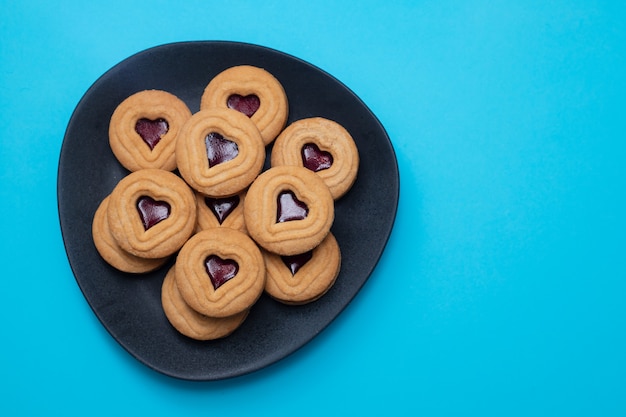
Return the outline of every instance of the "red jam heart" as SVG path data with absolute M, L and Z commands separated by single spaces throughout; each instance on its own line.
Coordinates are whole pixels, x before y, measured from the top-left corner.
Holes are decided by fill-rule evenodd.
M 331 167 L 333 162 L 333 156 L 328 152 L 320 150 L 316 144 L 312 143 L 308 143 L 303 146 L 301 153 L 304 166 L 313 172 L 317 172 L 321 170 L 327 169 Z
M 295 276 L 299 269 L 307 263 L 312 257 L 313 253 L 312 250 L 304 253 L 290 256 L 281 256 L 282 260 L 292 273 L 292 276 Z
M 225 138 L 220 134 L 216 132 L 211 132 L 205 139 L 208 161 L 209 159 L 209 167 L 212 167 L 221 163 L 234 159 L 238 154 L 238 147 L 236 143 Z
M 146 231 L 153 226 L 169 217 L 171 209 L 169 203 L 162 201 L 157 201 L 147 196 L 141 196 L 137 202 L 137 208 L 144 227 Z
M 251 95 L 243 96 L 236 94 L 230 95 L 227 100 L 227 107 L 236 110 L 250 117 L 257 111 L 260 106 L 260 101 L 259 97 L 255 95 Z
M 278 196 L 277 219 L 277 223 L 279 223 L 296 220 L 302 220 L 306 218 L 308 214 L 308 208 L 306 204 L 298 199 L 292 191 L 283 191 Z
M 223 222 L 238 205 L 240 201 L 239 196 L 231 196 L 233 197 L 221 198 L 213 198 L 205 197 L 205 203 L 215 216 L 221 225 Z
M 160 140 L 162 136 L 168 132 L 169 126 L 166 120 L 162 118 L 159 118 L 155 120 L 151 120 L 146 118 L 140 118 L 135 125 L 135 130 L 141 137 L 146 144 L 153 150 Z
M 228 281 L 236 276 L 238 272 L 238 264 L 233 260 L 227 259 L 225 260 L 216 255 L 210 255 L 205 260 L 205 268 L 209 276 L 215 290 Z

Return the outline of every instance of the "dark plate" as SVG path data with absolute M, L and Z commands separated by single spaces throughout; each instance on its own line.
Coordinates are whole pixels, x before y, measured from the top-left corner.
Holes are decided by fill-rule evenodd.
M 60 223 L 68 259 L 80 289 L 98 318 L 111 335 L 132 355 L 147 366 L 172 377 L 191 380 L 214 380 L 241 375 L 265 367 L 292 353 L 316 336 L 348 305 L 368 279 L 383 252 L 394 223 L 399 195 L 399 175 L 394 151 L 384 128 L 361 100 L 345 86 L 330 75 L 303 61 L 280 52 L 255 45 L 227 42 L 186 42 L 159 46 L 134 55 L 115 66 L 98 79 L 79 102 L 68 125 L 61 151 L 58 172 L 58 203 Z M 226 68 L 241 64 L 249 64 L 267 69 L 283 84 L 289 100 L 289 123 L 305 117 L 320 116 L 338 121 L 353 135 L 360 153 L 361 163 L 358 178 L 354 186 L 336 205 L 336 216 L 332 229 L 342 251 L 342 268 L 335 285 L 322 299 L 308 305 L 295 307 L 282 305 L 264 295 L 255 305 L 243 325 L 227 338 L 215 341 L 199 342 L 184 337 L 171 327 L 161 308 L 160 291 L 166 268 L 140 277 L 117 272 L 101 259 L 92 243 L 91 222 L 97 206 L 127 172 L 116 160 L 108 145 L 108 122 L 116 106 L 129 95 L 144 89 L 161 89 L 171 92 L 186 102 L 193 112 L 198 111 L 201 94 L 210 79 Z

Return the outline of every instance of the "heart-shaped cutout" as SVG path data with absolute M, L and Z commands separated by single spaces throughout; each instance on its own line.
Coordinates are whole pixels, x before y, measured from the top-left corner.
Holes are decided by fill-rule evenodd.
M 237 275 L 239 267 L 236 261 L 228 259 L 223 259 L 216 255 L 210 255 L 205 260 L 205 268 L 207 272 L 215 290 L 216 290 L 222 285 Z
M 205 203 L 207 206 L 215 216 L 220 224 L 227 218 L 238 205 L 240 201 L 239 196 L 231 196 L 233 197 L 219 198 L 213 198 L 205 197 Z
M 299 269 L 307 263 L 311 259 L 313 254 L 312 251 L 307 251 L 307 252 L 300 254 L 288 256 L 281 256 L 281 258 L 284 263 L 290 271 L 293 277 L 297 273 Z
M 260 106 L 260 101 L 259 97 L 253 94 L 252 95 L 242 96 L 238 94 L 234 94 L 229 96 L 227 100 L 227 104 L 228 108 L 236 110 L 250 117 L 257 111 Z
M 306 143 L 302 148 L 301 153 L 304 167 L 305 167 L 314 172 L 330 168 L 333 162 L 333 156 L 328 152 L 320 150 L 316 144 L 312 143 Z
M 225 138 L 220 134 L 216 132 L 209 133 L 205 139 L 207 155 L 209 163 L 209 167 L 212 167 L 224 162 L 234 159 L 238 154 L 238 147 L 236 143 Z
M 277 215 L 276 222 L 279 223 L 297 220 L 302 220 L 306 218 L 308 214 L 308 206 L 303 202 L 298 199 L 292 191 L 283 191 L 278 195 L 277 208 Z
M 137 209 L 144 227 L 146 231 L 158 223 L 168 218 L 170 214 L 171 208 L 167 202 L 161 201 L 157 201 L 147 196 L 141 196 L 137 202 Z
M 158 144 L 162 137 L 164 135 L 169 131 L 169 126 L 166 120 L 162 118 L 159 118 L 155 120 L 151 120 L 146 118 L 141 118 L 136 121 L 135 130 L 140 136 L 145 143 L 149 146 L 152 151 L 157 144 Z

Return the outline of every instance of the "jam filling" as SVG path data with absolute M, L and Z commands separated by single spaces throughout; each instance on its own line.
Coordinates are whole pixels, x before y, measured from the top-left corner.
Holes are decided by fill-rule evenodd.
M 281 256 L 281 258 L 284 263 L 290 271 L 293 277 L 297 273 L 299 269 L 305 265 L 312 257 L 313 253 L 312 250 L 307 252 L 300 254 L 288 256 Z
M 205 268 L 215 290 L 216 290 L 222 285 L 237 275 L 239 267 L 237 263 L 233 260 L 227 259 L 225 260 L 216 255 L 210 255 L 205 260 Z
M 316 144 L 312 143 L 307 143 L 302 147 L 301 154 L 304 167 L 305 167 L 314 172 L 330 168 L 333 163 L 333 159 L 332 155 L 328 152 L 320 150 Z
M 216 132 L 212 132 L 207 135 L 205 139 L 206 150 L 210 168 L 221 163 L 229 161 L 235 158 L 238 154 L 238 147 L 236 143 L 225 138 L 220 134 Z
M 215 198 L 205 197 L 205 203 L 218 220 L 219 224 L 222 224 L 225 220 L 239 204 L 240 200 L 239 196 L 231 196 L 233 197 L 219 198 Z
M 250 117 L 257 111 L 260 106 L 260 101 L 259 97 L 253 94 L 251 95 L 243 96 L 236 94 L 228 96 L 227 103 L 228 108 L 236 110 Z
M 137 119 L 135 126 L 135 130 L 152 151 L 157 144 L 158 144 L 162 137 L 164 135 L 169 131 L 169 126 L 166 120 L 162 118 L 159 118 L 155 120 L 151 120 L 146 118 Z
M 161 201 L 156 201 L 150 197 L 146 196 L 142 196 L 137 201 L 137 208 L 144 227 L 146 231 L 153 226 L 169 217 L 171 208 L 167 202 Z
M 279 223 L 296 220 L 302 220 L 306 218 L 308 214 L 308 206 L 303 202 L 299 200 L 292 191 L 283 191 L 278 195 L 277 208 L 277 217 L 276 222 Z

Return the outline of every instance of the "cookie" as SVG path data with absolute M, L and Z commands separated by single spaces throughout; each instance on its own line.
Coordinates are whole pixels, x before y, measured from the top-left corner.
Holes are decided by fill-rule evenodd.
M 331 120 L 319 117 L 298 120 L 291 124 L 277 137 L 272 149 L 271 160 L 271 166 L 290 165 L 303 166 L 316 173 L 321 177 L 329 188 L 334 199 L 340 198 L 351 188 L 356 179 L 359 165 L 359 154 L 355 143 L 349 132 L 341 125 Z
M 244 203 L 244 218 L 249 235 L 264 249 L 282 255 L 294 255 L 308 251 L 319 245 L 329 232 L 334 219 L 334 201 L 329 189 L 321 178 L 315 173 L 305 168 L 296 166 L 278 166 L 269 169 L 260 175 L 249 188 Z
M 339 246 L 334 236 L 330 232 L 320 245 L 310 251 L 292 256 L 282 256 L 265 251 L 263 252 L 267 273 L 265 291 L 273 298 L 285 304 L 304 304 L 317 300 L 327 292 L 333 285 L 340 271 L 341 255 Z
M 194 231 L 196 219 L 196 200 L 193 192 L 182 179 L 169 171 L 154 169 L 145 169 L 131 173 L 120 181 L 111 192 L 107 210 L 107 219 L 111 233 L 117 244 L 124 250 L 138 257 L 151 258 L 162 258 L 173 254 L 184 244 Z
M 129 273 L 138 274 L 152 271 L 160 267 L 166 262 L 168 258 L 147 259 L 135 256 L 123 250 L 117 243 L 111 234 L 108 223 L 107 211 L 109 195 L 99 205 L 94 215 L 92 226 L 92 233 L 94 244 L 98 252 L 106 262 L 118 270 Z
M 196 192 L 197 208 L 197 224 L 196 231 L 199 231 L 215 227 L 227 227 L 247 233 L 245 223 L 243 212 L 243 202 L 246 194 L 245 190 L 233 196 L 217 198 L 212 197 L 208 197 L 203 194 Z
M 178 289 L 176 281 L 176 266 L 173 266 L 167 273 L 162 285 L 161 298 L 163 310 L 169 322 L 177 331 L 186 336 L 198 340 L 212 340 L 222 338 L 228 336 L 240 326 L 248 315 L 249 310 L 245 310 L 232 316 L 221 318 L 208 317 L 199 313 L 191 308 L 182 297 Z
M 196 234 L 181 248 L 176 261 L 176 277 L 178 288 L 185 302 L 196 311 L 209 317 L 228 317 L 248 309 L 255 303 L 262 293 L 265 285 L 265 267 L 263 257 L 258 247 L 248 236 L 238 230 L 222 227 L 205 230 Z
M 226 69 L 213 78 L 206 87 L 201 98 L 201 109 L 216 108 L 229 108 L 239 111 L 247 116 L 254 122 L 261 134 L 265 145 L 271 143 L 286 125 L 288 114 L 288 101 L 282 84 L 270 73 L 264 69 L 248 65 L 242 65 Z
M 248 117 L 236 110 L 215 108 L 196 112 L 182 128 L 177 139 L 176 156 L 179 172 L 189 185 L 197 191 L 211 197 L 222 197 L 235 195 L 246 188 L 262 170 L 265 159 L 265 148 L 258 129 Z
M 177 135 L 183 125 L 191 116 L 191 112 L 185 103 L 173 94 L 159 90 L 145 90 L 133 94 L 120 103 L 113 113 L 109 126 L 109 143 L 114 154 L 121 164 L 130 171 L 136 171 L 142 169 L 161 169 L 172 171 L 176 168 L 175 148 Z

